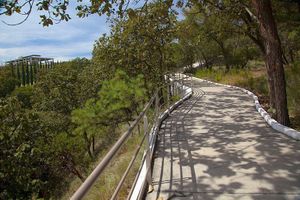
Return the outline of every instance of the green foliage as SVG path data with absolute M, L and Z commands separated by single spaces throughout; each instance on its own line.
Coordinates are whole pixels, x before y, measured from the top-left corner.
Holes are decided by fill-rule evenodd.
M 275 11 L 275 16 L 278 22 L 278 28 L 282 46 L 286 58 L 288 62 L 292 63 L 300 59 L 300 30 L 299 25 L 300 17 L 299 8 L 298 10 L 299 3 L 299 1 L 297 6 L 296 2 L 290 1 L 275 1 L 274 0 L 273 5 Z
M 81 104 L 79 96 L 84 94 L 79 94 L 78 89 L 80 84 L 78 80 L 79 80 L 79 75 L 86 65 L 87 60 L 73 60 L 73 61 L 60 64 L 47 73 L 42 75 L 40 78 L 41 80 L 37 82 L 34 88 L 34 93 L 33 98 L 34 108 L 41 111 L 55 111 L 55 112 L 67 115 L 71 113 L 72 110 L 80 106 Z
M 30 15 L 31 11 L 36 7 L 40 14 L 40 23 L 44 26 L 49 26 L 54 24 L 54 22 L 65 21 L 69 21 L 71 18 L 67 11 L 70 2 L 66 0 L 62 1 L 42 0 L 33 1 L 35 0 L 28 0 L 24 2 L 16 1 L 9 1 L 5 0 L 0 2 L 0 15 L 5 15 L 10 16 L 14 14 L 26 15 Z M 123 0 L 117 1 L 92 1 L 94 0 L 86 1 L 78 0 L 76 6 L 77 16 L 83 18 L 88 16 L 91 14 L 96 14 L 101 15 L 105 14 L 109 16 L 113 14 L 116 14 L 122 18 L 125 13 L 125 9 L 132 10 L 127 8 L 129 3 L 130 5 L 130 1 Z M 165 1 L 169 6 L 173 3 L 170 1 Z M 21 23 L 25 21 L 21 21 Z
M 32 86 L 27 86 L 16 88 L 11 97 L 1 100 L 0 110 L 1 112 L 0 116 L 1 124 L 0 128 L 1 138 L 1 189 L 3 188 L 0 199 L 15 199 L 48 198 L 57 196 L 71 175 L 83 180 L 85 176 L 85 167 L 90 160 L 86 157 L 85 140 L 80 135 L 73 134 L 74 126 L 71 121 L 71 111 L 83 105 L 85 98 L 92 94 L 86 94 L 92 90 L 85 91 L 84 88 L 88 87 L 83 80 L 92 78 L 88 76 L 82 76 L 83 71 L 89 67 L 89 61 L 85 59 L 76 59 L 72 61 L 63 63 L 47 73 L 41 75 L 38 82 Z
M 135 78 L 130 78 L 124 71 L 117 70 L 117 71 L 113 79 L 103 82 L 102 87 L 98 94 L 98 98 L 93 98 L 87 101 L 82 109 L 77 109 L 72 112 L 72 120 L 77 126 L 75 132 L 80 135 L 85 139 L 87 146 L 89 152 L 92 144 L 92 139 L 97 135 L 101 135 L 102 140 L 108 137 L 106 130 L 110 127 L 115 127 L 119 124 L 125 122 L 130 122 L 138 111 L 145 99 L 145 91 L 143 88 L 143 76 L 138 76 Z
M 229 1 L 224 2 L 220 7 L 224 6 L 224 10 L 217 7 L 218 3 L 216 2 L 215 6 L 205 1 L 201 3 L 195 3 L 193 7 L 185 10 L 185 19 L 179 23 L 179 43 L 182 50 L 182 66 L 187 66 L 199 61 L 201 67 L 209 68 L 213 65 L 222 65 L 226 66 L 226 73 L 232 68 L 244 68 L 248 62 L 250 60 L 259 55 L 258 49 L 247 34 L 244 34 L 244 26 L 246 26 L 241 18 L 243 11 L 238 12 L 239 6 L 238 2 L 234 3 Z M 237 6 L 236 10 L 232 6 Z M 239 21 L 239 26 L 235 23 Z M 247 29 L 248 32 L 251 29 Z
M 96 98 L 100 89 L 102 84 L 102 80 L 107 80 L 109 76 L 101 69 L 104 69 L 96 65 L 95 65 L 90 64 L 83 68 L 83 69 L 78 76 L 78 80 L 77 91 L 80 95 L 78 96 L 78 100 L 81 104 L 85 103 L 88 99 L 92 98 Z
M 230 38 L 232 39 L 227 40 L 227 43 L 228 49 L 231 49 L 230 56 L 229 61 L 228 59 L 228 64 L 235 68 L 245 68 L 249 61 L 256 58 L 260 56 L 260 54 L 258 50 L 251 42 L 249 38 L 242 36 L 237 36 L 234 38 Z
M 46 74 L 40 74 L 38 82 L 30 87 L 14 87 L 20 84 L 9 69 L 0 70 L 0 97 L 8 97 L 0 101 L 0 149 L 0 168 L 1 190 L 0 199 L 15 199 L 58 198 L 57 192 L 67 184 L 68 178 L 74 175 L 83 181 L 85 175 L 86 167 L 95 157 L 95 143 L 103 150 L 117 138 L 116 127 L 125 123 L 130 123 L 138 113 L 146 99 L 164 82 L 163 75 L 180 67 L 189 66 L 196 62 L 208 70 L 197 71 L 196 76 L 224 83 L 242 86 L 261 94 L 268 94 L 266 77 L 253 77 L 247 68 L 249 60 L 256 59 L 261 55 L 258 50 L 261 49 L 257 22 L 251 17 L 250 1 L 186 1 L 182 2 L 162 1 L 147 3 L 143 9 L 127 9 L 126 13 L 120 12 L 127 1 L 80 1 L 77 11 L 80 18 L 95 13 L 108 15 L 114 13 L 113 5 L 119 5 L 118 13 L 123 17 L 112 19 L 112 29 L 109 36 L 104 35 L 95 43 L 92 61 L 78 59 L 60 64 Z M 300 51 L 299 27 L 296 27 L 299 20 L 294 4 L 275 1 L 275 13 L 279 23 L 279 30 L 285 54 L 291 62 L 298 59 Z M 37 6 L 40 11 L 45 11 L 51 15 L 41 15 L 41 22 L 44 26 L 53 25 L 53 17 L 67 22 L 70 18 L 66 12 L 69 1 L 37 0 Z M 295 64 L 287 73 L 289 105 L 294 114 L 299 116 L 299 64 Z M 20 1 L 0 1 L 0 14 L 10 15 L 14 13 L 21 13 L 24 8 Z M 24 85 L 37 78 L 31 72 L 36 70 L 30 66 L 30 70 L 24 64 L 16 69 L 16 75 Z M 174 2 L 180 7 L 189 5 L 185 12 L 186 19 L 176 22 L 176 14 L 172 8 Z M 116 166 L 120 171 L 126 168 L 125 163 Z M 216 70 L 216 66 L 226 66 L 226 70 Z M 23 5 L 29 6 L 31 0 Z M 15 89 L 12 96 L 8 96 Z M 172 100 L 177 100 L 176 95 Z
M 56 191 L 60 188 L 55 185 L 56 184 L 63 186 L 66 179 L 66 175 L 72 174 L 76 176 L 84 182 L 84 175 L 81 173 L 85 171 L 89 160 L 85 157 L 86 151 L 84 151 L 85 146 L 84 141 L 81 137 L 75 135 L 71 135 L 65 132 L 60 132 L 52 136 L 51 142 L 44 146 L 43 152 L 48 152 L 50 155 L 51 163 L 50 174 L 53 177 L 49 177 L 49 181 L 53 183 L 52 187 L 51 192 Z M 58 178 L 61 181 L 54 180 Z M 54 196 L 57 194 L 51 194 Z
M 206 69 L 202 70 L 197 70 L 195 74 L 196 77 L 207 79 L 213 81 L 220 81 L 220 80 L 224 74 L 224 72 L 220 70 L 209 69 Z
M 236 83 L 236 84 L 240 86 L 248 89 L 252 91 L 254 91 L 259 94 L 261 94 L 267 96 L 268 96 L 268 85 L 267 80 L 265 76 L 261 76 L 259 77 L 254 78 L 252 77 L 247 77 L 246 80 L 240 81 Z
M 7 96 L 14 90 L 17 85 L 19 85 L 19 81 L 13 76 L 9 67 L 3 67 L 5 68 L 0 68 L 0 99 L 1 97 L 5 97 Z
M 289 108 L 291 112 L 294 117 L 300 117 L 300 89 L 299 91 L 300 85 L 300 64 L 298 61 L 291 66 L 291 68 L 286 70 L 287 80 L 287 84 L 288 102 Z
M 65 132 L 54 131 L 45 123 L 38 113 L 32 110 L 24 109 L 16 97 L 11 97 L 0 101 L 0 120 L 1 124 L 0 129 L 0 166 L 1 164 L 0 175 L 1 179 L 0 186 L 1 188 L 0 199 L 30 199 L 38 197 L 48 198 L 54 194 L 51 194 L 64 184 L 66 175 L 72 173 L 77 176 L 82 177 L 78 168 L 82 169 L 82 165 L 86 164 L 84 157 L 85 153 L 82 149 L 84 143 L 82 139 L 75 136 L 72 136 Z
M 118 123 L 126 121 L 131 121 L 134 114 L 139 108 L 142 102 L 144 102 L 145 89 L 143 89 L 143 76 L 139 75 L 135 78 L 130 78 L 125 72 L 118 70 L 115 75 L 114 78 L 108 81 L 104 81 L 101 89 L 99 93 L 99 100 L 95 103 L 98 108 L 98 113 L 101 115 L 100 118 L 106 118 L 107 124 L 112 123 Z
M 26 73 L 25 77 L 26 83 L 28 86 L 30 83 L 30 77 L 29 64 L 27 61 L 25 67 L 26 65 L 26 72 L 24 73 Z
M 12 96 L 16 96 L 19 102 L 21 102 L 23 107 L 27 108 L 31 108 L 32 107 L 31 100 L 31 99 L 33 95 L 33 87 L 29 85 L 26 86 L 22 87 L 20 87 L 16 88 L 12 93 Z
M 0 119 L 1 123 L 0 130 L 0 163 L 1 167 L 0 172 L 1 181 L 0 184 L 1 190 L 0 199 L 31 199 L 33 194 L 38 194 L 47 184 L 47 180 L 42 178 L 45 172 L 44 168 L 47 162 L 44 156 L 46 152 L 41 151 L 40 147 L 47 143 L 47 137 L 44 133 L 43 127 L 40 122 L 36 114 L 29 112 L 29 113 L 22 109 L 21 105 L 16 98 L 9 98 L 0 101 Z
M 127 73 L 128 75 L 134 77 L 141 73 L 144 77 L 144 85 L 150 93 L 163 82 L 163 74 L 172 69 L 175 65 L 173 59 L 172 43 L 175 38 L 175 23 L 176 19 L 174 14 L 170 9 L 169 5 L 163 2 L 159 2 L 148 5 L 147 10 L 141 9 L 134 10 L 130 9 L 125 17 L 121 19 L 114 19 L 112 26 L 112 30 L 109 37 L 105 35 L 98 40 L 94 46 L 92 62 L 103 70 L 104 74 L 106 74 L 108 79 L 112 77 L 117 69 L 121 69 Z

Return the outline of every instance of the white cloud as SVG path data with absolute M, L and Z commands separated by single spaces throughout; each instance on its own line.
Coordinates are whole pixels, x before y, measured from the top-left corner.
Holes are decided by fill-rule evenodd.
M 94 41 L 98 39 L 101 34 L 108 33 L 109 29 L 105 17 L 94 16 L 90 16 L 87 18 L 81 19 L 75 16 L 74 5 L 71 5 L 70 9 L 70 14 L 72 18 L 69 22 L 64 22 L 48 27 L 43 27 L 39 22 L 39 15 L 37 11 L 33 12 L 29 19 L 23 24 L 16 26 L 8 26 L 0 22 L 0 63 L 10 59 L 31 54 L 40 54 L 44 56 L 64 59 L 70 59 L 75 57 L 78 55 L 89 55 L 92 50 Z M 0 20 L 3 20 L 9 23 L 16 23 L 22 19 L 18 16 L 4 17 L 0 15 Z
M 94 43 L 90 42 L 78 42 L 76 43 L 70 44 L 66 46 L 64 45 L 55 46 L 53 45 L 30 45 L 22 47 L 2 48 L 0 48 L 0 56 L 2 57 L 6 57 L 4 56 L 9 55 L 13 57 L 17 57 L 23 53 L 26 52 L 26 54 L 35 54 L 39 52 L 47 52 L 47 56 L 54 57 L 61 57 L 73 55 L 74 53 L 79 55 L 81 54 L 85 54 L 91 52 L 92 44 Z M 45 55 L 45 53 L 42 54 Z

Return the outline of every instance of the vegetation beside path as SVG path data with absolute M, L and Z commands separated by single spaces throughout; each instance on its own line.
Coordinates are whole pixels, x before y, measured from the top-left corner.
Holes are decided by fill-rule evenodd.
M 104 34 L 95 42 L 91 59 L 77 59 L 57 65 L 47 73 L 38 69 L 35 79 L 35 84 L 24 84 L 33 79 L 25 69 L 23 75 L 28 74 L 22 80 L 24 87 L 18 87 L 21 79 L 17 79 L 11 67 L 7 66 L 0 69 L 0 199 L 60 199 L 61 195 L 67 193 L 68 186 L 74 180 L 83 181 L 89 174 L 94 165 L 119 137 L 120 127 L 125 126 L 133 120 L 150 97 L 165 81 L 165 74 L 176 71 L 197 62 L 208 69 L 197 73 L 200 77 L 207 77 L 214 81 L 241 86 L 253 91 L 258 95 L 265 108 L 275 115 L 276 120 L 285 125 L 290 125 L 287 104 L 289 109 L 293 127 L 297 127 L 299 120 L 299 107 L 300 13 L 300 2 L 294 1 L 249 0 L 235 1 L 186 1 L 168 0 L 142 1 L 133 8 L 129 0 L 121 1 L 87 1 L 74 3 L 77 7 L 77 13 L 81 18 L 93 14 L 108 14 L 111 29 L 109 34 Z M 38 10 L 41 18 L 41 24 L 45 26 L 54 25 L 53 20 L 69 21 L 69 1 L 27 0 L 25 4 L 21 1 L 0 1 L 0 15 L 10 16 L 14 14 L 29 15 L 31 11 Z M 106 198 L 103 194 L 112 190 L 111 179 L 99 186 L 107 190 L 97 193 Z M 109 174 L 117 175 L 118 169 L 111 166 Z M 121 160 L 131 153 L 129 149 L 121 155 Z M 177 13 L 181 7 L 183 15 Z M 218 66 L 224 66 L 220 71 Z

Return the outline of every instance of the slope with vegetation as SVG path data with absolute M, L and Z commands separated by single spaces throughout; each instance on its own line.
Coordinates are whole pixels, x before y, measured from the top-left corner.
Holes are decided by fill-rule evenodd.
M 131 9 L 128 1 L 79 1 L 77 9 L 80 18 L 93 14 L 111 14 L 111 31 L 109 35 L 103 35 L 95 42 L 92 59 L 77 59 L 56 66 L 46 74 L 40 73 L 35 85 L 14 88 L 18 84 L 8 69 L 0 70 L 0 178 L 0 199 L 68 198 L 73 191 L 87 176 L 95 164 L 118 138 L 123 129 L 137 116 L 144 104 L 157 88 L 164 83 L 164 74 L 175 71 L 188 65 L 193 72 L 192 64 L 198 62 L 200 68 L 195 72 L 196 76 L 208 78 L 220 82 L 234 84 L 254 90 L 277 120 L 285 125 L 289 124 L 288 107 L 292 118 L 292 124 L 295 128 L 299 122 L 299 100 L 300 16 L 299 3 L 295 1 L 265 0 L 220 1 L 216 0 L 194 1 L 145 1 L 142 7 Z M 54 19 L 67 22 L 70 18 L 67 11 L 69 1 L 29 0 L 25 1 L 0 1 L 0 14 L 10 15 L 17 13 L 29 15 L 36 3 L 39 10 L 46 12 L 50 15 L 41 15 L 41 21 L 44 26 L 52 25 Z M 107 173 L 111 175 L 114 168 L 115 177 L 119 177 L 133 149 L 130 142 Z M 106 189 L 101 187 L 103 198 L 110 196 L 112 187 Z M 184 10 L 184 19 L 180 21 L 176 17 L 179 8 Z M 114 185 L 118 182 L 113 177 L 104 183 Z M 133 143 L 141 139 L 135 135 Z M 126 188 L 122 195 L 126 196 Z
M 170 50 L 175 30 L 175 15 L 169 12 L 169 6 L 162 3 L 149 5 L 148 12 L 138 9 L 130 11 L 126 18 L 113 20 L 110 36 L 103 35 L 95 44 L 91 61 L 84 59 L 78 59 L 55 66 L 52 70 L 45 74 L 40 73 L 36 84 L 31 86 L 19 87 L 2 99 L 0 109 L 3 114 L 1 118 L 1 136 L 1 167 L 1 198 L 22 198 L 26 199 L 35 198 L 61 198 L 71 182 L 71 194 L 78 184 L 85 179 L 90 172 L 92 167 L 113 144 L 127 125 L 137 116 L 144 104 L 157 88 L 163 84 L 164 79 L 163 75 L 174 67 L 173 55 Z M 120 176 L 130 159 L 118 160 L 114 162 L 123 163 L 116 177 Z M 131 152 L 135 149 L 129 146 L 120 154 L 123 159 L 125 154 L 129 159 Z M 141 140 L 140 136 L 131 142 L 135 144 Z M 147 25 L 147 29 L 143 28 Z

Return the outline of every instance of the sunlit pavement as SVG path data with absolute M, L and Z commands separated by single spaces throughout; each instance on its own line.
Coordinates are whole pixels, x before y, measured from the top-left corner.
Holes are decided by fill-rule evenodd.
M 195 92 L 192 98 L 186 101 L 167 118 L 162 125 L 157 142 L 157 149 L 155 154 L 152 174 L 154 191 L 147 195 L 146 200 L 189 199 L 199 200 L 222 199 L 259 199 L 263 200 L 268 199 L 274 200 L 283 199 L 300 200 L 300 143 L 270 128 L 255 109 L 253 99 L 241 91 L 195 80 L 194 82 Z

